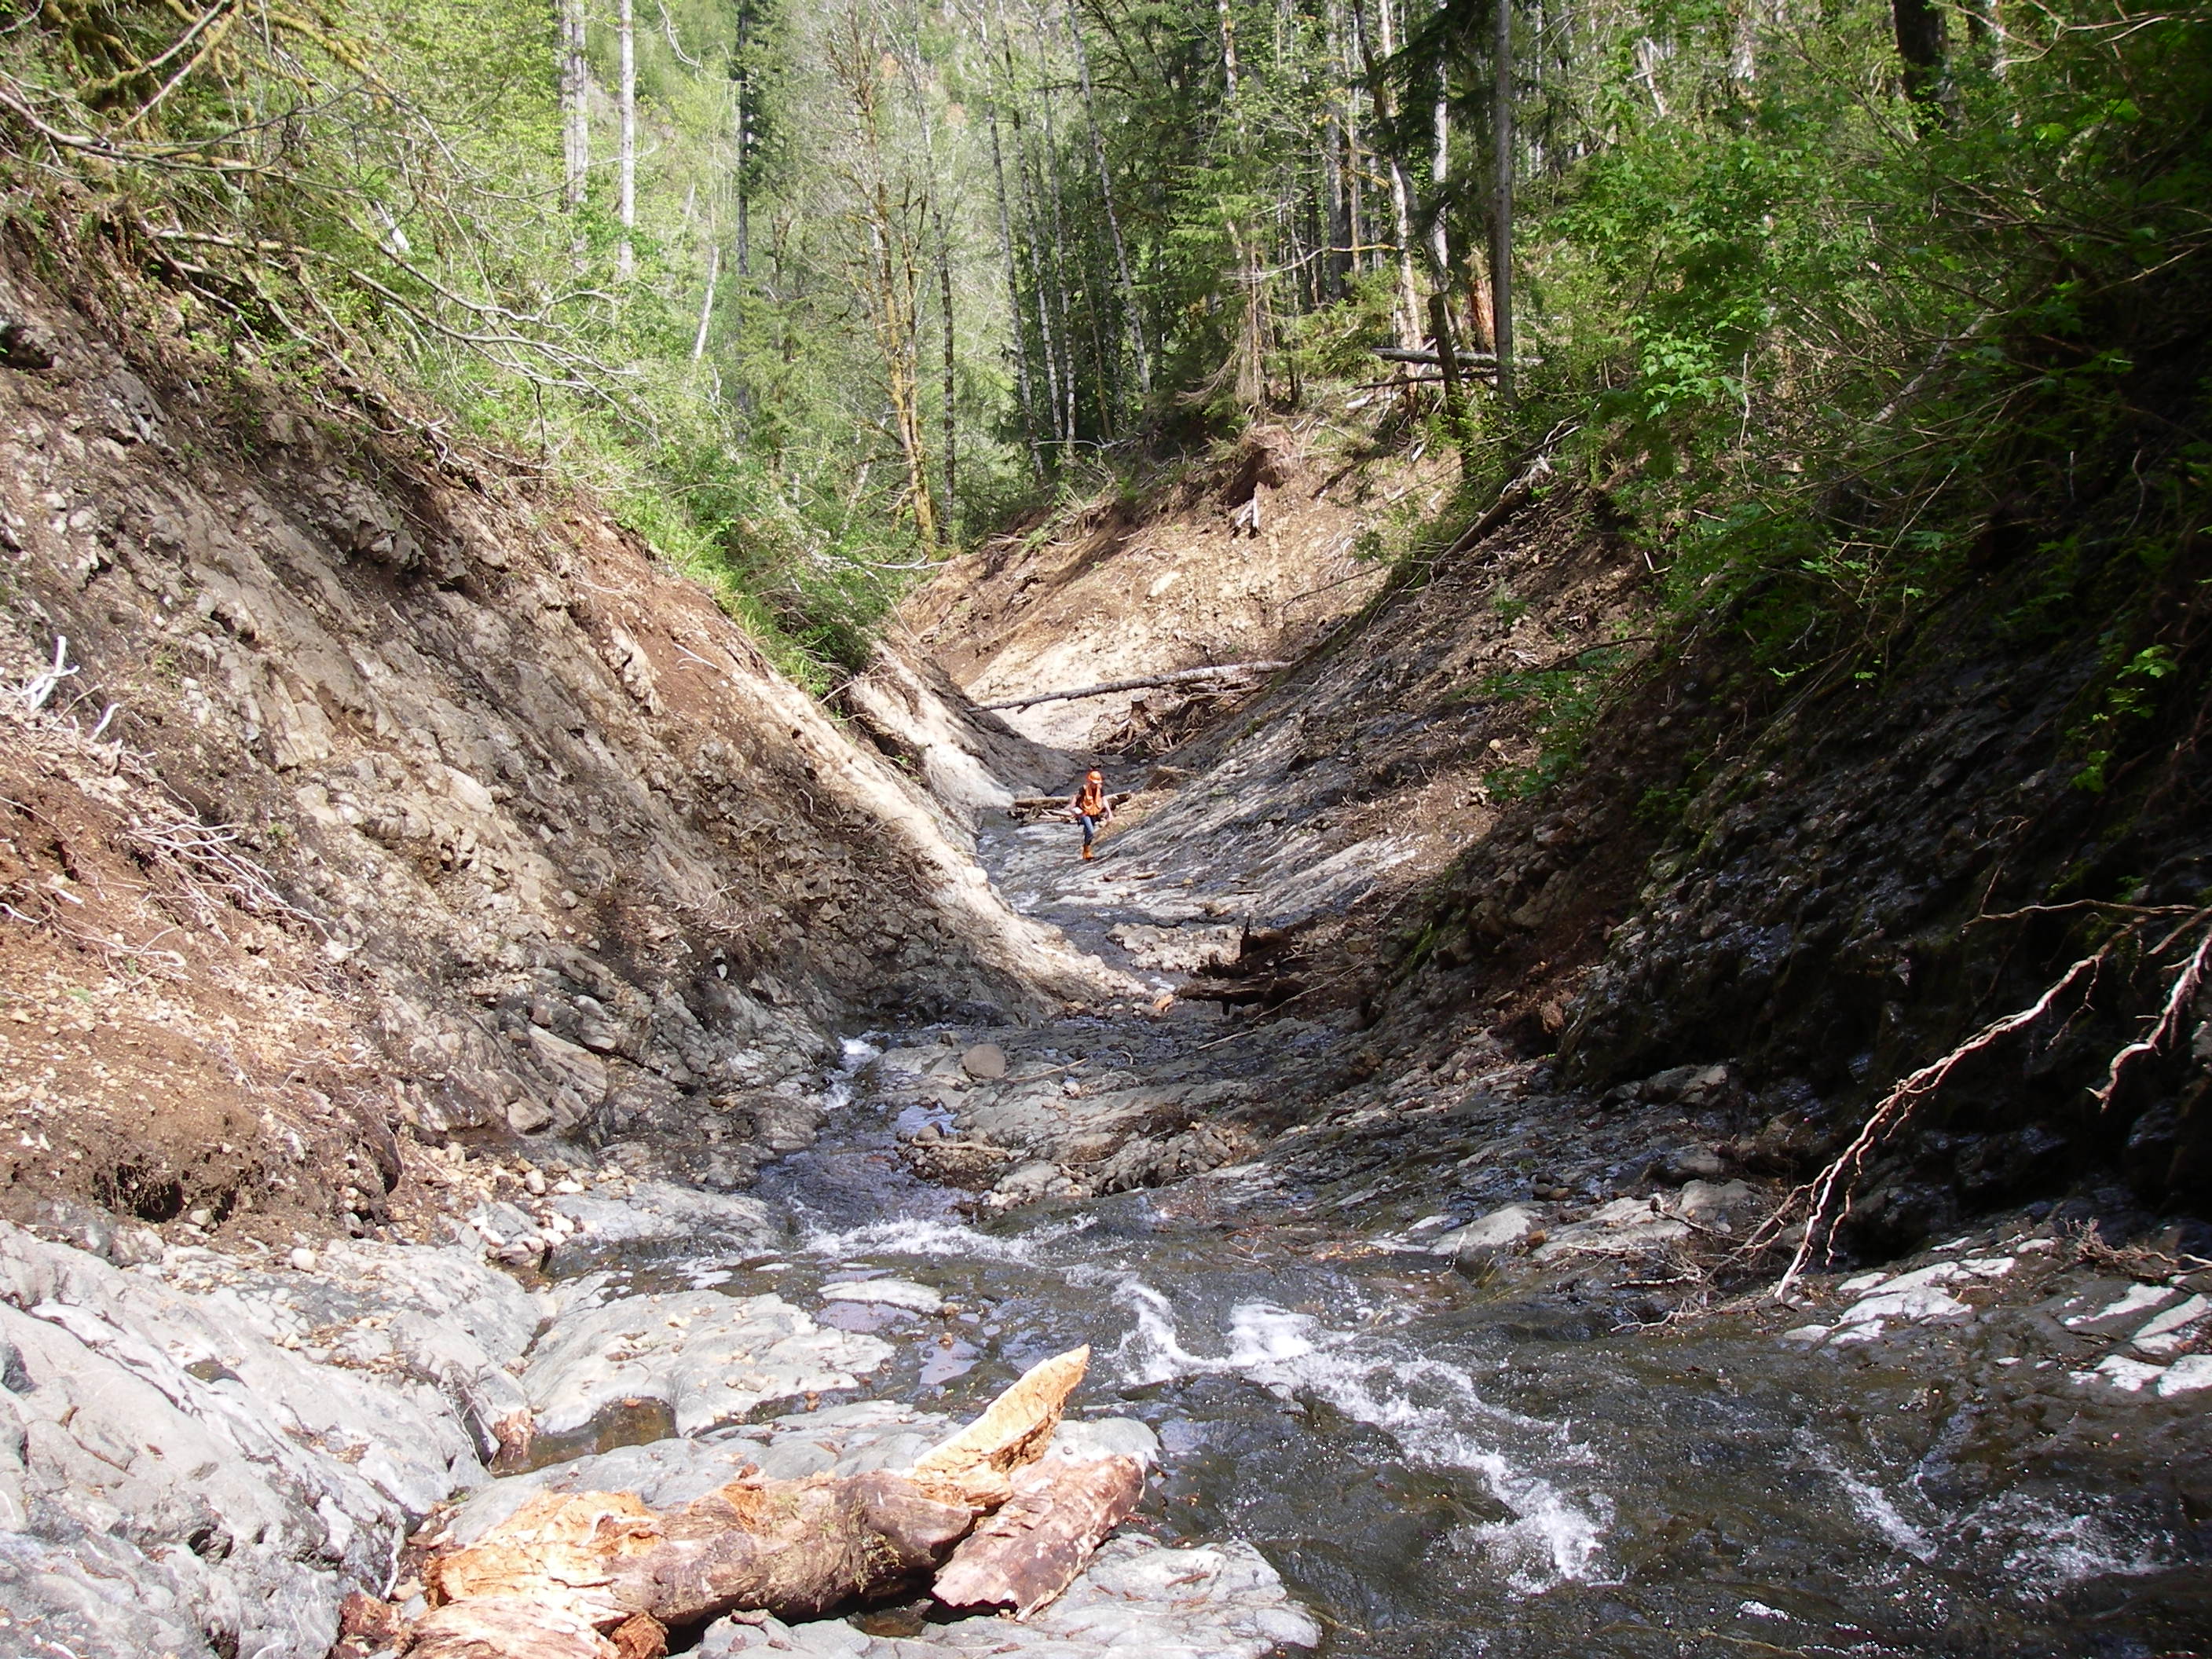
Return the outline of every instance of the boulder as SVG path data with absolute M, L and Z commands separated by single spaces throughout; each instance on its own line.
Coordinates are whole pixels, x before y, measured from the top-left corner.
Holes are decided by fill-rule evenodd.
M 522 1381 L 540 1432 L 559 1436 L 581 1429 L 611 1410 L 658 1405 L 668 1410 L 678 1434 L 689 1435 L 744 1418 L 764 1401 L 856 1388 L 859 1376 L 887 1364 L 894 1351 L 875 1337 L 824 1328 L 774 1294 L 746 1297 L 696 1291 L 627 1298 L 561 1315 L 533 1351 Z
M 1468 1266 L 1486 1262 L 1521 1244 L 1537 1226 L 1535 1213 L 1525 1206 L 1514 1205 L 1502 1207 L 1476 1221 L 1439 1235 L 1428 1247 L 1432 1254 L 1451 1256 L 1456 1264 Z

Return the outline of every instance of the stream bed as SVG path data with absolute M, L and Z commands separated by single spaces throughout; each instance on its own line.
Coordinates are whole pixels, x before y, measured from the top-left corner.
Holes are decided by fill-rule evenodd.
M 815 1147 L 764 1170 L 760 1195 L 788 1208 L 806 1243 L 777 1276 L 786 1296 L 829 1277 L 884 1274 L 930 1286 L 958 1311 L 927 1317 L 870 1306 L 863 1316 L 916 1338 L 871 1388 L 958 1412 L 976 1406 L 1030 1362 L 1081 1341 L 1093 1346 L 1092 1408 L 1143 1418 L 1167 1453 L 1139 1521 L 1165 1541 L 1249 1539 L 1277 1566 L 1343 1659 L 1486 1654 L 2165 1654 L 2212 1641 L 2211 1388 L 2166 1396 L 2092 1364 L 2116 1328 L 2099 1309 L 2174 1304 L 2195 1283 L 2145 1286 L 2068 1261 L 2049 1222 L 2010 1216 L 1920 1258 L 1924 1279 L 1980 1279 L 1948 1318 L 1838 1321 L 1833 1340 L 1806 1340 L 1805 1311 L 1761 1308 L 1635 1327 L 1575 1286 L 1462 1270 L 1421 1246 L 1425 1218 L 1346 1202 L 1327 1182 L 1246 1166 L 1164 1190 L 1033 1205 L 991 1219 L 963 1217 L 964 1194 L 918 1181 L 896 1153 L 927 1115 L 881 1038 L 848 1045 L 849 1073 Z M 1141 976 L 1109 936 L 1116 923 L 1206 925 L 1236 908 L 1115 857 L 1074 866 L 1065 828 L 988 829 L 983 854 L 1011 902 Z M 1133 1018 L 1074 1020 L 1054 1037 L 1078 1053 L 1212 1045 L 1202 1023 L 1176 1033 Z M 1829 1280 L 1812 1299 L 1847 1303 L 1868 1284 Z
M 1166 1542 L 1251 1540 L 1322 1624 L 1325 1653 L 1387 1659 L 1484 1653 L 2166 1653 L 2187 1643 L 2207 1613 L 2199 1514 L 2167 1472 L 2145 1467 L 2144 1413 L 2171 1416 L 2173 1450 L 2201 1443 L 2203 1394 L 2160 1403 L 2097 1397 L 2051 1364 L 2005 1363 L 2003 1335 L 1962 1345 L 1935 1371 L 1923 1348 L 1810 1353 L 1747 1322 L 1722 1316 L 1655 1333 L 1500 1316 L 1496 1296 L 1437 1258 L 1395 1240 L 1281 1223 L 1229 1228 L 1178 1223 L 1147 1193 L 1029 1209 L 979 1224 L 960 1217 L 957 1194 L 916 1181 L 894 1152 L 901 1105 L 873 1092 L 874 1045 L 854 1042 L 852 1086 L 814 1147 L 764 1171 L 760 1195 L 789 1209 L 805 1242 L 789 1258 L 703 1277 L 811 1304 L 824 1284 L 864 1278 L 921 1284 L 945 1298 L 937 1311 L 833 1301 L 822 1316 L 882 1334 L 899 1352 L 866 1391 L 958 1414 L 974 1409 L 1032 1362 L 1083 1341 L 1094 1349 L 1088 1408 L 1143 1419 L 1160 1437 L 1166 1461 L 1135 1522 Z

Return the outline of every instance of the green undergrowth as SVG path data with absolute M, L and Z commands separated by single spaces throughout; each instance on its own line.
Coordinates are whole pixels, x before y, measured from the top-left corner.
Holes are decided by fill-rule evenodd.
M 1541 453 L 1553 471 L 1547 489 L 1581 493 L 1651 571 L 1656 646 L 1552 676 L 1505 677 L 1483 695 L 1538 701 L 1545 758 L 1508 783 L 1538 789 L 1570 772 L 1610 678 L 1639 674 L 1646 659 L 1694 660 L 1720 675 L 1717 696 L 1741 706 L 1877 690 L 1990 593 L 2006 596 L 2000 633 L 2022 653 L 2096 639 L 2101 665 L 2071 710 L 2064 738 L 2075 786 L 2096 792 L 2169 700 L 2203 683 L 2192 667 L 2202 538 L 2212 514 L 2206 317 L 2212 314 L 2212 12 L 2094 3 L 2051 13 L 2013 39 L 2009 62 L 1959 53 L 1938 107 L 1870 95 L 1838 56 L 1832 76 L 1794 76 L 1693 116 L 1661 116 L 1623 92 L 1620 136 L 1558 191 L 1529 255 L 1538 301 L 1524 325 L 1535 346 L 1516 407 L 1484 406 L 1470 457 L 1471 490 L 1412 547 L 1440 544 Z

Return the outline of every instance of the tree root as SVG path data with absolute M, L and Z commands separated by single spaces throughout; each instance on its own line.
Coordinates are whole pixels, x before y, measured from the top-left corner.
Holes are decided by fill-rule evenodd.
M 1801 1204 L 1806 1206 L 1804 1230 L 1788 1267 L 1771 1293 L 1773 1299 L 1785 1302 L 1823 1242 L 1830 1242 L 1850 1213 L 1854 1185 L 1873 1149 L 1901 1128 L 1919 1101 L 1940 1090 L 1960 1062 L 2043 1019 L 2061 997 L 2087 977 L 2091 981 L 2118 949 L 2159 921 L 2183 917 L 2149 951 L 2153 959 L 2212 920 L 2212 908 L 2162 907 L 2139 910 L 2093 952 L 2075 961 L 2029 1006 L 1991 1021 L 1946 1054 L 1903 1079 L 1878 1102 L 1844 1149 L 1808 1183 L 1795 1191 L 1746 1243 L 1743 1254 L 1749 1256 L 1772 1244 Z M 2126 1044 L 2112 1057 L 2103 1085 L 2090 1092 L 2107 1108 L 2124 1073 L 2132 1063 L 2164 1048 L 2179 1026 L 2183 1012 L 2201 985 L 2212 957 L 2212 929 L 2208 929 L 2168 988 L 2157 1024 L 2147 1036 Z

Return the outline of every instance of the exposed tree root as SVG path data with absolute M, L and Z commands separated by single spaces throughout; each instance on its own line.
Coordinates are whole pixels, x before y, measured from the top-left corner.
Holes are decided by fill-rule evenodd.
M 1919 1101 L 1938 1091 L 1960 1063 L 2004 1037 L 2033 1025 L 2086 976 L 2091 981 L 2121 945 L 2138 936 L 2157 921 L 2183 917 L 2148 952 L 2154 960 L 2212 919 L 2212 908 L 2191 911 L 2184 906 L 2138 910 L 2095 951 L 2075 962 L 2029 1006 L 1990 1022 L 1941 1057 L 1903 1079 L 1878 1102 L 1845 1148 L 1807 1185 L 1796 1190 L 1747 1242 L 1743 1254 L 1753 1255 L 1773 1243 L 1802 1203 L 1805 1207 L 1804 1228 L 1790 1264 L 1771 1293 L 1775 1300 L 1786 1300 L 1824 1241 L 1830 1241 L 1850 1212 L 1854 1186 L 1871 1152 L 1901 1127 Z M 2212 959 L 2212 929 L 2208 927 L 2171 984 L 2153 1030 L 2113 1054 L 2103 1084 L 2090 1092 L 2108 1108 L 2124 1073 L 2131 1064 L 2161 1049 L 2171 1041 Z

